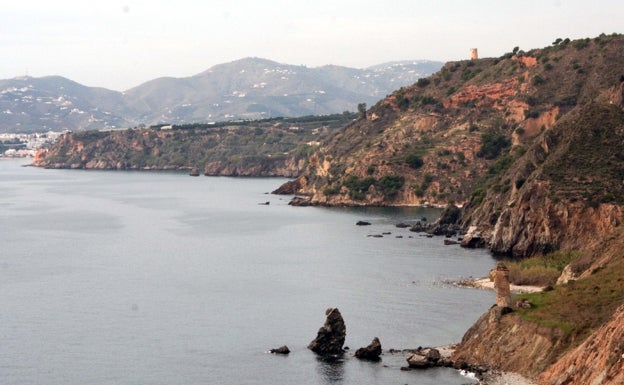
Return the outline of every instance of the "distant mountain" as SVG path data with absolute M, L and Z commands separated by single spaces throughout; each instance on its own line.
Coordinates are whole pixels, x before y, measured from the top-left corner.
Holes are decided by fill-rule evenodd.
M 101 88 L 87 87 L 60 76 L 50 76 L 41 78 L 23 77 L 6 80 L 0 80 L 0 133 L 5 132 L 59 131 L 66 129 L 96 129 L 104 127 L 122 127 L 130 124 L 129 118 L 131 114 L 121 93 Z
M 357 110 L 357 103 L 373 104 L 397 88 L 408 85 L 439 70 L 444 63 L 426 60 L 393 62 L 364 69 L 358 69 L 329 65 L 316 68 L 283 64 L 261 58 L 248 58 L 217 65 L 199 74 L 183 78 L 157 78 L 122 93 L 101 88 L 87 87 L 58 76 L 40 78 L 24 77 L 0 81 L 0 132 L 25 132 L 29 131 L 99 129 L 168 123 L 177 124 L 286 116 L 323 115 Z

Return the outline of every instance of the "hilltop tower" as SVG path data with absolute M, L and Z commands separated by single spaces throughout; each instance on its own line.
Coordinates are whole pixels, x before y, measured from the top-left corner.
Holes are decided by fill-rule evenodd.
M 478 49 L 476 48 L 471 48 L 470 51 L 470 58 L 471 60 L 475 60 L 478 59 Z

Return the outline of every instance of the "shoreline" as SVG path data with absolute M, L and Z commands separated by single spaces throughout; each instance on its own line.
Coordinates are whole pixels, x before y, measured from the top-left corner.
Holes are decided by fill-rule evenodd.
M 469 379 L 477 380 L 476 385 L 536 385 L 538 384 L 529 378 L 514 372 L 503 372 L 488 368 L 483 372 L 477 373 L 469 369 L 462 369 L 451 367 L 448 367 L 456 370 Z M 459 344 L 449 344 L 435 347 L 439 352 L 442 359 L 451 362 L 451 358 Z M 401 354 L 407 357 L 418 349 L 389 349 L 383 353 L 390 354 Z M 425 370 L 427 369 L 409 368 L 404 368 L 408 370 Z
M 481 277 L 483 278 L 474 278 L 470 277 L 465 279 L 455 280 L 450 280 L 446 283 L 459 287 L 472 288 L 483 290 L 494 290 L 494 282 L 489 278 Z M 517 294 L 523 294 L 541 292 L 545 288 L 538 286 L 520 285 L 510 284 L 510 292 Z

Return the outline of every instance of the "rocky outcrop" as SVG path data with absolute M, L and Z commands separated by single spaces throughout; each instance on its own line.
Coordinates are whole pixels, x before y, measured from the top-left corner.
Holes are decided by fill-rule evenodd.
M 541 385 L 585 384 L 598 385 L 619 385 L 624 384 L 624 306 L 621 306 L 615 313 L 610 321 L 591 334 L 582 344 L 571 351 L 540 375 L 538 379 Z
M 378 361 L 382 352 L 382 347 L 379 340 L 376 336 L 368 346 L 357 349 L 354 355 L 355 357 L 360 359 L 374 361 Z
M 326 310 L 326 320 L 323 326 L 319 330 L 315 339 L 310 342 L 307 348 L 318 354 L 323 355 L 339 355 L 344 353 L 343 347 L 346 336 L 346 327 L 340 312 L 337 308 L 330 308 Z
M 302 176 L 290 181 L 283 184 L 277 189 L 272 192 L 272 194 L 283 195 L 293 195 L 298 191 L 304 188 L 307 184 L 307 179 L 303 176 Z
M 486 313 L 466 332 L 451 359 L 457 367 L 482 367 L 505 371 L 517 372 L 530 377 L 539 373 L 556 361 L 558 352 L 564 343 L 564 335 L 561 329 L 527 321 L 514 312 L 510 313 L 506 308 L 495 306 Z
M 415 369 L 423 369 L 435 367 L 452 367 L 453 363 L 450 358 L 450 352 L 454 351 L 448 347 L 435 348 L 427 347 L 419 347 L 418 349 L 411 351 L 411 354 L 406 358 L 409 368 Z M 443 355 L 440 349 L 444 351 Z

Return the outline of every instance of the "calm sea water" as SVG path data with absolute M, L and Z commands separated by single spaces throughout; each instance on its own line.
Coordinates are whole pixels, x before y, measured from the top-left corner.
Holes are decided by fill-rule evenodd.
M 483 250 L 467 250 L 454 246 L 444 246 L 442 238 L 427 238 L 393 227 L 395 223 L 427 216 L 431 221 L 439 214 L 433 209 L 341 209 L 289 207 L 288 198 L 266 194 L 282 183 L 282 179 L 194 178 L 179 173 L 98 172 L 42 169 L 19 167 L 25 161 L 1 160 L 0 169 L 0 384 L 463 384 L 471 382 L 452 369 L 402 372 L 406 359 L 401 355 L 384 354 L 380 363 L 360 362 L 349 354 L 340 362 L 326 363 L 305 348 L 324 321 L 326 307 L 339 307 L 347 325 L 347 345 L 354 349 L 368 344 L 374 336 L 379 337 L 385 350 L 447 344 L 459 341 L 464 331 L 495 301 L 493 293 L 443 285 L 442 280 L 484 275 L 494 262 Z M 267 355 L 266 350 L 286 344 L 293 351 L 289 356 Z M 373 226 L 355 227 L 356 220 L 369 220 Z M 367 235 L 392 232 L 380 239 Z

